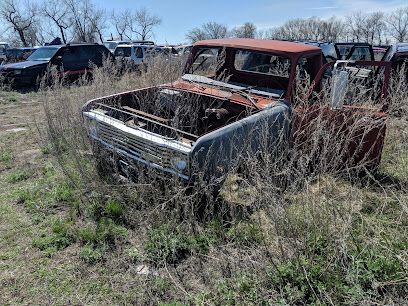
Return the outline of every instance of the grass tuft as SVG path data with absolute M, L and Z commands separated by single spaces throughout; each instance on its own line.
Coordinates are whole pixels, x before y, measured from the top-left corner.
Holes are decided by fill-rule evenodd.
M 22 169 L 20 170 L 16 170 L 12 172 L 8 175 L 6 179 L 8 183 L 15 183 L 27 180 L 33 175 L 33 172 L 28 170 Z

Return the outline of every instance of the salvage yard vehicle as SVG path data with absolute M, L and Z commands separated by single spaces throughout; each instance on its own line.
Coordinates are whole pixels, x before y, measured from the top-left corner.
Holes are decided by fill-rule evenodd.
M 10 47 L 8 43 L 4 42 L 0 42 L 0 65 L 3 62 L 7 60 L 6 52 Z
M 166 56 L 177 56 L 178 54 L 178 53 L 177 49 L 173 46 L 162 45 L 158 45 L 158 48 L 155 50 L 160 54 Z
M 392 63 L 392 67 L 393 69 L 397 69 L 401 68 L 401 66 L 405 64 L 405 68 L 407 69 L 408 61 L 408 43 L 396 43 L 398 44 L 391 45 L 386 52 L 383 57 L 382 61 L 388 61 Z M 408 72 L 407 74 L 407 79 L 408 77 Z
M 183 76 L 173 83 L 120 93 L 88 101 L 83 107 L 82 114 L 95 151 L 102 152 L 125 173 L 136 172 L 138 168 L 153 169 L 163 175 L 174 175 L 187 182 L 193 182 L 199 173 L 207 180 L 222 178 L 232 166 L 238 164 L 243 156 L 261 151 L 265 147 L 272 153 L 283 154 L 287 146 L 306 144 L 311 136 L 311 121 L 321 114 L 351 141 L 342 143 L 345 164 L 353 165 L 365 159 L 374 169 L 379 163 L 384 139 L 386 114 L 379 109 L 352 105 L 344 105 L 341 98 L 349 73 L 341 67 L 355 63 L 339 65 L 333 75 L 341 77 L 336 82 L 331 105 L 321 105 L 310 100 L 310 104 L 296 104 L 296 85 L 299 75 L 308 76 L 313 81 L 315 93 L 321 90 L 321 80 L 325 70 L 335 62 L 324 65 L 320 47 L 283 41 L 248 39 L 220 39 L 195 42 Z M 356 123 L 361 125 L 357 129 L 349 127 Z M 386 94 L 386 77 L 382 88 Z M 389 65 L 382 63 L 385 67 L 389 74 Z M 369 130 L 361 132 L 368 126 Z
M 9 44 L 5 42 L 0 42 L 0 64 L 7 59 L 6 56 L 6 51 L 9 47 Z
M 175 48 L 179 56 L 183 56 L 187 55 L 191 53 L 192 45 L 179 45 L 181 46 L 176 46 Z
M 348 60 L 357 60 L 374 61 L 375 59 L 373 48 L 371 44 L 366 43 L 344 42 L 342 43 L 336 43 L 335 45 L 338 50 L 339 58 L 339 59 Z
M 112 53 L 114 53 L 115 50 L 118 45 L 129 45 L 132 43 L 129 41 L 120 41 L 111 40 L 103 42 L 103 45 Z
M 6 50 L 6 58 L 7 62 L 12 62 L 12 63 L 26 60 L 38 47 L 25 47 L 23 48 L 10 48 Z
M 148 65 L 148 62 L 153 58 L 158 55 L 169 56 L 175 52 L 174 48 L 170 48 L 157 46 L 153 45 L 127 44 L 122 44 L 117 46 L 113 54 L 118 61 L 124 61 L 123 65 L 133 65 L 136 67 L 143 65 Z
M 324 61 L 327 62 L 334 61 L 340 59 L 340 54 L 334 43 L 318 41 L 304 40 L 295 41 L 295 42 L 302 43 L 315 46 L 320 47 L 324 56 Z
M 99 67 L 103 65 L 103 59 L 114 57 L 104 45 L 84 43 L 82 44 L 52 45 L 40 47 L 29 56 L 26 61 L 16 63 L 12 63 L 0 66 L 0 74 L 5 82 L 15 86 L 37 86 L 42 78 L 52 65 L 57 68 L 59 76 L 64 76 L 72 80 L 92 71 L 92 67 L 91 63 Z
M 115 53 L 114 52 L 118 45 L 132 45 L 136 44 L 141 45 L 154 45 L 154 42 L 152 41 L 137 40 L 133 41 L 113 40 L 110 40 L 103 42 L 103 45 L 113 53 Z

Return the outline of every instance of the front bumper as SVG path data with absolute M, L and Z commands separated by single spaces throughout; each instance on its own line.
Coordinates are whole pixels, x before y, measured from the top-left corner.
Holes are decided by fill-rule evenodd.
M 23 75 L 25 74 L 16 75 L 11 71 L 1 71 L 0 74 L 0 79 L 3 83 L 18 86 L 31 85 L 35 85 L 34 77 L 30 75 Z

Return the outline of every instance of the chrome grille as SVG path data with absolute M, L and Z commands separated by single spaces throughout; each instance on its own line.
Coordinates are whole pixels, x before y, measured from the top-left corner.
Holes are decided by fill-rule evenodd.
M 96 134 L 97 138 L 113 147 L 125 152 L 129 155 L 136 157 L 148 163 L 152 163 L 161 167 L 176 170 L 174 164 L 172 163 L 172 159 L 177 158 L 181 158 L 184 160 L 188 161 L 188 155 L 182 152 L 178 152 L 165 146 L 162 146 L 146 139 L 122 131 L 103 122 L 97 122 L 96 129 Z

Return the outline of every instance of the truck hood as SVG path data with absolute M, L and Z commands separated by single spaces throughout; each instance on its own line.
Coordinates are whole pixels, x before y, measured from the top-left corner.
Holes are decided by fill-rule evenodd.
M 45 65 L 48 64 L 48 61 L 22 61 L 24 62 L 13 63 L 7 64 L 0 66 L 2 70 L 6 70 L 23 69 L 32 67 Z
M 206 77 L 191 75 L 184 75 L 183 77 L 174 82 L 170 85 L 164 85 L 167 87 L 174 90 L 178 89 L 208 96 L 212 96 L 216 98 L 228 99 L 242 105 L 251 106 L 260 109 L 275 105 L 277 101 L 282 101 L 278 95 L 273 93 L 269 93 L 253 89 L 247 90 L 242 86 L 216 81 Z

